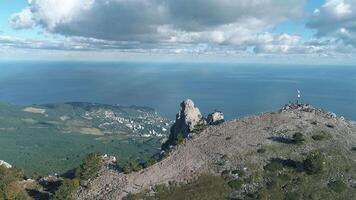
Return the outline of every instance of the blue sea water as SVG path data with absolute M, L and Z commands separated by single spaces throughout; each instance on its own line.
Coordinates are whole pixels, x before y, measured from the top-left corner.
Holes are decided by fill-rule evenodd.
M 228 119 L 251 115 L 262 112 L 275 111 L 290 101 L 295 101 L 297 88 L 302 91 L 301 101 L 326 110 L 332 111 L 349 119 L 356 120 L 356 66 L 322 66 L 312 65 L 308 66 L 292 65 L 217 64 L 209 63 L 190 64 L 186 63 L 146 63 L 104 62 L 4 62 L 0 63 L 0 101 L 18 104 L 35 104 L 77 101 L 130 105 L 137 105 L 153 107 L 164 116 L 173 119 L 179 108 L 179 102 L 187 98 L 193 99 L 196 104 L 205 114 L 216 109 L 223 111 Z

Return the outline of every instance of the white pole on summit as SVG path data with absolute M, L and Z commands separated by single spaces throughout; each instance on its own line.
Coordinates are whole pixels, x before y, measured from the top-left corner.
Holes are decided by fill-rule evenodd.
M 299 90 L 297 90 L 297 104 L 299 104 L 299 100 L 301 97 L 301 91 Z

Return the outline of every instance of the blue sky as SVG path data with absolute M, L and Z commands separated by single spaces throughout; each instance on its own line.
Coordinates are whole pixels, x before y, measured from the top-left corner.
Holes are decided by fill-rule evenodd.
M 218 61 L 222 58 L 226 60 L 250 62 L 259 62 L 272 61 L 278 63 L 300 58 L 314 63 L 331 62 L 337 63 L 341 61 L 353 64 L 356 42 L 356 24 L 351 22 L 356 20 L 356 0 L 291 0 L 287 1 L 273 0 L 264 1 L 242 0 L 237 1 L 223 0 L 112 0 L 105 1 L 95 0 L 1 0 L 0 5 L 0 59 L 12 59 L 16 60 L 27 59 L 86 59 L 89 54 L 91 59 L 106 60 L 123 60 L 140 59 L 144 60 L 175 59 L 211 60 Z

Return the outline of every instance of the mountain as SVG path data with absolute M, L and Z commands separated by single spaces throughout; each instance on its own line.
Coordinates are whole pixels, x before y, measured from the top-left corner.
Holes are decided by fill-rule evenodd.
M 77 102 L 67 103 L 23 106 L 0 103 L 0 160 L 4 160 L 12 165 L 24 170 L 26 175 L 31 176 L 44 176 L 57 173 L 58 174 L 63 173 L 78 166 L 85 155 L 92 152 L 99 152 L 103 154 L 109 154 L 124 158 L 145 159 L 151 157 L 152 155 L 160 152 L 161 140 L 165 138 L 169 132 L 168 130 L 171 125 L 171 121 L 160 116 L 154 109 L 146 107 L 132 106 L 126 107 L 124 106 Z
M 162 157 L 158 162 L 141 170 L 131 173 L 125 173 L 109 166 L 106 161 L 96 176 L 87 181 L 85 187 L 81 186 L 75 193 L 75 199 L 87 200 L 98 199 L 108 200 L 119 199 L 279 199 L 356 199 L 356 123 L 330 113 L 305 104 L 288 104 L 277 112 L 263 113 L 258 115 L 225 122 L 215 123 L 209 125 L 190 101 L 186 101 L 181 104 L 181 110 L 177 115 L 177 119 L 171 130 L 171 135 L 163 147 Z

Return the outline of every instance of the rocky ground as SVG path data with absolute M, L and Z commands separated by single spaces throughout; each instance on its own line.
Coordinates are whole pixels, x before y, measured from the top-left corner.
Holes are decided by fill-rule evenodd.
M 207 173 L 219 175 L 226 170 L 240 169 L 253 178 L 252 182 L 243 186 L 246 193 L 257 190 L 263 181 L 257 174 L 262 173 L 265 165 L 275 158 L 300 160 L 304 155 L 313 150 L 320 149 L 330 153 L 325 165 L 334 166 L 333 162 L 337 162 L 339 157 L 346 158 L 348 163 L 351 167 L 347 173 L 342 171 L 328 174 L 327 178 L 342 178 L 350 187 L 354 187 L 356 183 L 355 171 L 356 161 L 356 153 L 354 152 L 356 144 L 356 126 L 355 122 L 348 121 L 331 113 L 320 110 L 304 104 L 288 104 L 278 112 L 266 113 L 209 126 L 200 133 L 191 135 L 183 143 L 172 148 L 166 157 L 159 162 L 141 171 L 129 174 L 123 174 L 110 167 L 103 168 L 97 178 L 89 181 L 89 187 L 79 189 L 76 195 L 76 199 L 86 200 L 97 199 L 120 199 L 131 193 L 137 193 L 158 184 L 168 184 L 174 182 L 184 182 L 198 175 Z M 293 145 L 292 135 L 301 132 L 306 141 L 301 145 Z M 315 141 L 312 137 L 320 133 L 324 134 L 329 138 L 322 141 Z M 194 115 L 199 116 L 199 112 L 193 107 Z M 179 118 L 183 117 L 185 113 L 180 113 Z M 196 123 L 200 120 L 192 119 Z

